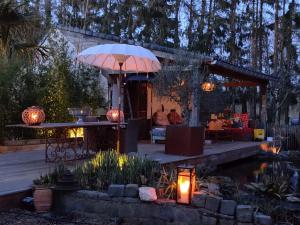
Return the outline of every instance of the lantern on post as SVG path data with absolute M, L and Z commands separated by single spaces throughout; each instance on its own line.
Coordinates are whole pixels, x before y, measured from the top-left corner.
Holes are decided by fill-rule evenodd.
M 114 109 L 110 109 L 107 113 L 106 115 L 107 119 L 111 122 L 118 122 L 119 118 L 120 118 L 120 123 L 122 121 L 124 121 L 124 114 L 122 110 L 116 109 L 112 108 Z M 119 111 L 120 113 L 120 117 L 119 116 Z
M 196 179 L 195 174 L 195 167 L 190 165 L 182 165 L 177 167 L 177 189 L 176 202 L 180 204 L 190 204 L 195 188 L 195 183 Z
M 44 110 L 40 107 L 36 106 L 32 106 L 30 107 L 29 107 L 22 112 L 22 118 L 23 122 L 27 125 L 38 125 L 45 121 L 45 115 Z

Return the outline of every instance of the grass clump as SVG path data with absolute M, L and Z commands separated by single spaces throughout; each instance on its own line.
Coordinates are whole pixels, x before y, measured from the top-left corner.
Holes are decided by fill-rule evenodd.
M 159 175 L 159 164 L 152 160 L 146 158 L 142 158 L 134 156 L 130 156 L 123 154 L 118 154 L 114 151 L 103 151 L 105 152 L 100 152 L 92 159 L 86 162 L 79 166 L 75 170 L 75 175 L 82 188 L 94 190 L 103 190 L 107 189 L 110 184 L 124 184 L 135 183 L 141 185 L 155 186 Z

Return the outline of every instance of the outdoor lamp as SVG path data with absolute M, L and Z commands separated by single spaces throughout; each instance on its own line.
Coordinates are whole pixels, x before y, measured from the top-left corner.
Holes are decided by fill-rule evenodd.
M 119 116 L 119 110 L 114 108 L 112 109 L 111 109 L 107 112 L 106 116 L 109 121 L 112 122 L 118 122 Z M 120 120 L 121 120 L 120 122 L 124 120 L 124 114 L 122 110 L 120 110 Z
M 185 204 L 189 205 L 191 202 L 192 197 L 195 189 L 195 167 L 190 165 L 182 165 L 177 167 L 177 187 L 176 202 L 180 204 Z
M 32 106 L 30 107 L 29 107 L 22 112 L 22 118 L 23 122 L 27 125 L 38 125 L 45 121 L 45 115 L 44 110 L 40 107 L 36 106 Z
M 210 82 L 206 82 L 202 83 L 201 87 L 203 91 L 208 92 L 214 91 L 216 87 L 216 85 L 214 83 Z

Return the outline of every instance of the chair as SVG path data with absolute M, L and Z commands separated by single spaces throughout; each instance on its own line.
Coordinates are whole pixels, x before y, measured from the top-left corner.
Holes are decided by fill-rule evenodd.
M 121 134 L 120 147 L 120 152 L 122 153 L 137 152 L 138 150 L 138 143 L 139 131 L 142 121 L 142 119 L 129 119 L 127 124 L 126 129 L 123 129 Z

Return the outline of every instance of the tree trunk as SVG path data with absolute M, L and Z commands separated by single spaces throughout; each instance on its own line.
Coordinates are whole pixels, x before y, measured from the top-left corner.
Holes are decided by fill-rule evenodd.
M 179 13 L 181 0 L 176 0 L 175 7 L 175 24 L 176 22 L 175 29 L 174 42 L 174 46 L 175 48 L 179 48 L 180 46 L 180 41 L 179 34 L 180 28 Z
M 51 26 L 52 16 L 51 14 L 52 6 L 51 0 L 45 0 L 45 25 L 46 29 L 50 27 Z
M 189 15 L 189 21 L 187 31 L 188 44 L 188 48 L 191 49 L 192 45 L 194 40 L 192 31 L 194 24 L 194 20 L 193 5 L 194 5 L 193 0 L 190 0 L 190 4 L 188 5 Z
M 230 54 L 229 57 L 229 61 L 232 62 L 236 62 L 237 60 L 236 43 L 236 8 L 237 2 L 236 0 L 232 0 L 231 5 L 231 12 L 229 20 L 230 30 L 229 47 Z
M 195 127 L 200 126 L 200 90 L 199 85 L 201 82 L 200 76 L 202 75 L 199 69 L 200 68 L 194 68 L 192 72 L 192 88 L 193 86 L 191 97 L 191 114 L 189 124 L 190 127 Z
M 273 64 L 273 70 L 276 74 L 277 70 L 278 60 L 278 56 L 279 38 L 279 18 L 278 14 L 279 8 L 279 4 L 278 0 L 275 0 L 274 3 L 275 11 L 275 15 L 274 32 L 274 47 Z

